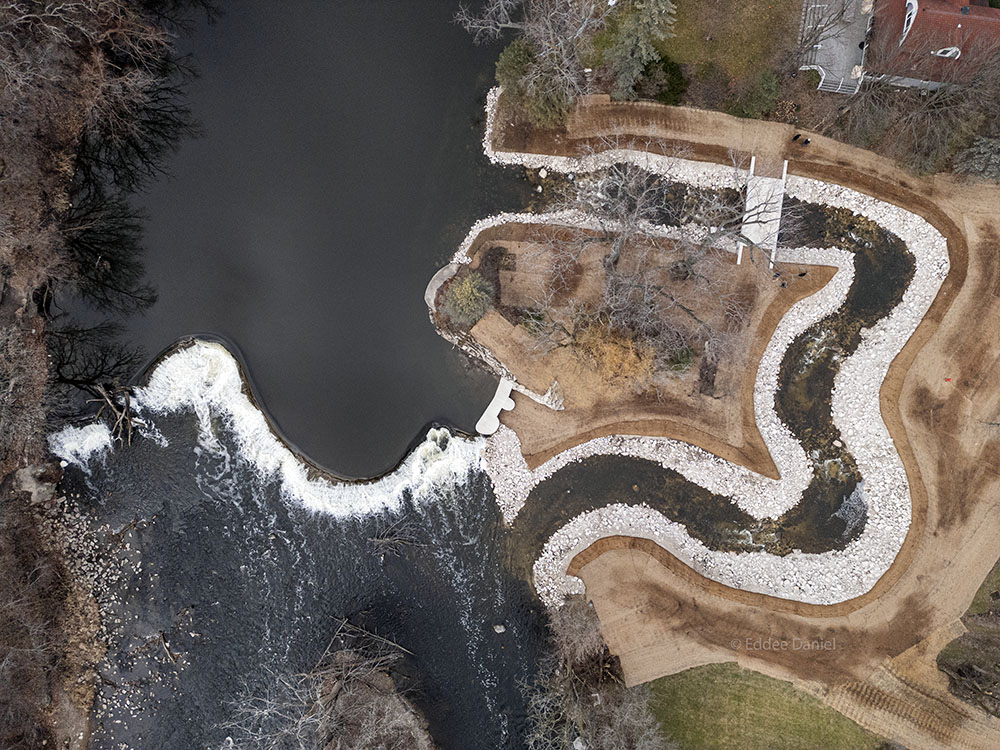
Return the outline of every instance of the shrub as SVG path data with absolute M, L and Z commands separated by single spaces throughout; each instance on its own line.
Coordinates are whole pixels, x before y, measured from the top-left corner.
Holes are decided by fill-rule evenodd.
M 341 750 L 412 750 L 431 747 L 431 740 L 423 719 L 408 698 L 397 689 L 393 676 L 403 655 L 400 648 L 385 639 L 344 622 L 318 663 L 309 672 L 281 675 L 261 694 L 254 694 L 249 684 L 233 706 L 235 717 L 221 726 L 233 737 L 227 746 L 236 750 L 318 750 L 330 748 Z
M 991 138 L 981 137 L 976 139 L 970 147 L 959 153 L 955 160 L 955 170 L 961 173 L 986 179 L 1000 181 L 1000 138 Z
M 534 125 L 543 128 L 556 128 L 563 125 L 569 109 L 569 102 L 563 97 L 553 92 L 558 91 L 558 87 L 550 87 L 550 92 L 527 88 L 523 82 L 538 64 L 535 50 L 531 43 L 522 37 L 517 37 L 501 53 L 496 65 L 496 80 L 503 88 L 516 110 Z
M 690 78 L 690 86 L 687 92 L 689 102 L 700 107 L 710 109 L 720 109 L 726 107 L 731 98 L 731 80 L 723 67 L 712 61 L 708 61 L 687 67 Z
M 454 323 L 465 326 L 473 326 L 492 307 L 494 291 L 493 285 L 477 272 L 472 272 L 464 276 L 454 279 L 445 291 L 443 307 L 444 314 Z
M 526 93 L 521 100 L 521 110 L 527 117 L 532 124 L 545 129 L 559 129 L 565 124 L 570 107 L 569 101 L 553 92 Z
M 66 574 L 60 563 L 51 553 L 37 526 L 37 521 L 28 502 L 5 486 L 0 491 L 5 494 L 0 502 L 0 602 L 4 602 L 0 609 L 0 746 L 9 750 L 27 750 L 55 744 L 47 725 L 46 714 L 55 681 L 62 666 L 61 649 L 65 636 L 59 617 L 65 605 Z
M 684 347 L 672 355 L 668 361 L 668 368 L 675 372 L 683 372 L 690 368 L 694 361 L 695 355 L 694 350 L 690 347 Z
M 522 37 L 518 37 L 511 42 L 501 53 L 496 64 L 496 80 L 507 92 L 515 96 L 522 96 L 522 81 L 535 63 L 536 55 L 530 43 Z
M 636 87 L 637 93 L 642 98 L 655 100 L 665 105 L 679 105 L 688 87 L 688 79 L 684 76 L 681 66 L 669 58 L 663 57 L 648 65 Z
M 607 331 L 603 325 L 593 323 L 576 336 L 576 344 L 587 358 L 591 360 L 602 379 L 611 380 L 621 378 L 635 382 L 641 388 L 651 380 L 655 366 L 655 354 L 649 342 L 640 342 L 626 336 Z
M 528 750 L 569 750 L 573 748 L 614 748 L 618 750 L 672 750 L 673 746 L 664 739 L 657 721 L 650 708 L 651 692 L 645 685 L 626 689 L 618 659 L 611 656 L 601 635 L 596 614 L 588 601 L 579 595 L 568 597 L 562 607 L 549 613 L 551 650 L 540 659 L 540 677 L 527 690 L 528 700 L 526 744 Z
M 779 83 L 776 75 L 771 70 L 764 70 L 751 85 L 740 94 L 736 102 L 730 110 L 730 114 L 741 117 L 760 119 L 773 110 L 777 101 L 779 93 Z

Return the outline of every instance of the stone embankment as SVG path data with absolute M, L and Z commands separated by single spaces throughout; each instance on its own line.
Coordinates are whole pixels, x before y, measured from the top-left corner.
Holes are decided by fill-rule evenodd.
M 915 274 L 900 303 L 882 321 L 864 332 L 858 349 L 841 365 L 833 386 L 833 419 L 865 479 L 868 520 L 864 532 L 843 550 L 812 555 L 797 551 L 782 557 L 760 552 L 716 552 L 693 539 L 683 528 L 647 506 L 613 505 L 578 516 L 551 537 L 534 567 L 536 588 L 547 605 L 557 605 L 565 594 L 580 590 L 582 582 L 565 574 L 570 559 L 598 539 L 612 535 L 628 535 L 652 539 L 706 577 L 737 588 L 815 604 L 830 604 L 857 597 L 871 589 L 897 556 L 910 522 L 910 493 L 905 471 L 880 412 L 879 391 L 891 363 L 924 317 L 949 270 L 946 239 L 922 218 L 899 207 L 841 186 L 800 177 L 789 177 L 786 194 L 801 200 L 849 209 L 872 220 L 899 236 L 915 258 Z M 512 520 L 534 486 L 569 462 L 591 455 L 607 453 L 644 457 L 674 468 L 711 491 L 730 496 L 744 509 L 760 518 L 778 515 L 800 496 L 811 471 L 800 446 L 788 447 L 789 431 L 775 416 L 773 403 L 781 357 L 793 337 L 844 301 L 854 268 L 836 249 L 782 250 L 782 259 L 835 265 L 841 269 L 826 288 L 792 308 L 779 325 L 760 364 L 754 395 L 757 422 L 783 478 L 768 486 L 764 479 L 689 445 L 656 438 L 629 436 L 605 437 L 574 447 L 531 472 L 524 463 L 515 434 L 502 429 L 488 441 L 484 455 L 504 517 Z M 746 182 L 743 170 L 628 149 L 613 148 L 579 158 L 496 151 L 493 140 L 499 90 L 493 90 L 488 100 L 484 150 L 493 162 L 576 174 L 600 169 L 625 160 L 671 179 L 703 187 L 740 187 Z M 505 220 L 499 215 L 478 223 L 477 231 Z

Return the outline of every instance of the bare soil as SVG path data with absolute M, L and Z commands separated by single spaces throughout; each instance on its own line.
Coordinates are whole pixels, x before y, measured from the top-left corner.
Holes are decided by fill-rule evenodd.
M 732 284 L 744 289 L 751 305 L 747 324 L 739 334 L 729 356 L 719 364 L 711 391 L 701 388 L 698 362 L 661 384 L 658 393 L 636 392 L 627 379 L 607 380 L 571 346 L 544 351 L 525 327 L 497 310 L 491 311 L 471 329 L 472 336 L 509 368 L 521 384 L 540 394 L 557 381 L 563 393 L 564 409 L 556 412 L 520 394 L 514 394 L 516 409 L 502 414 L 502 421 L 518 433 L 528 466 L 535 467 L 558 453 L 588 439 L 611 434 L 663 435 L 688 442 L 775 479 L 778 475 L 754 420 L 752 397 L 757 365 L 779 321 L 791 306 L 825 286 L 836 271 L 831 267 L 779 264 L 780 280 L 748 263 L 738 266 L 731 262 Z M 502 246 L 515 260 L 511 270 L 500 270 L 498 300 L 502 310 L 529 306 L 540 294 L 548 269 L 543 250 L 531 239 L 534 228 L 516 224 L 494 228 L 470 247 L 471 267 L 480 269 L 485 253 Z M 581 259 L 581 276 L 567 296 L 578 302 L 598 302 L 601 292 L 603 245 L 594 242 Z

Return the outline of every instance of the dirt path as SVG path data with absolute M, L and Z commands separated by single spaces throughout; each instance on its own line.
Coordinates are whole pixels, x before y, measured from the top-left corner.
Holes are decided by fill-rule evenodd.
M 913 499 L 913 517 L 908 537 L 896 561 L 871 592 L 854 600 L 830 607 L 811 606 L 733 590 L 702 578 L 650 542 L 620 537 L 602 540 L 576 558 L 572 567 L 583 578 L 613 649 L 620 655 L 629 681 L 635 684 L 703 663 L 735 660 L 745 666 L 798 683 L 866 727 L 914 748 L 1000 748 L 1000 721 L 951 697 L 933 661 L 1000 552 L 1000 428 L 989 424 L 1000 419 L 1000 188 L 947 177 L 916 178 L 876 155 L 812 134 L 807 148 L 792 142 L 793 129 L 785 124 L 740 120 L 717 113 L 647 104 L 613 104 L 595 101 L 573 115 L 562 148 L 572 153 L 576 142 L 609 133 L 654 137 L 688 149 L 693 158 L 728 162 L 731 148 L 771 159 L 789 158 L 789 173 L 837 182 L 897 204 L 925 217 L 948 237 L 952 269 L 928 315 L 893 364 L 881 390 L 882 413 L 906 467 Z

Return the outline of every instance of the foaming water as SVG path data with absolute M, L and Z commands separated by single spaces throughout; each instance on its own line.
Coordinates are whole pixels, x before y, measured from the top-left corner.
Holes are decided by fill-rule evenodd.
M 76 464 L 86 469 L 92 457 L 103 454 L 111 448 L 112 439 L 109 428 L 103 423 L 93 423 L 81 427 L 71 426 L 49 436 L 48 442 L 51 451 L 66 464 Z
M 415 704 L 424 711 L 439 748 L 523 748 L 524 697 L 519 687 L 532 681 L 539 648 L 540 610 L 527 582 L 509 567 L 505 551 L 507 534 L 479 457 L 480 441 L 433 427 L 394 471 L 379 480 L 351 483 L 321 477 L 284 445 L 249 396 L 236 362 L 222 346 L 200 342 L 163 358 L 134 397 L 143 421 L 140 438 L 119 446 L 98 426 L 64 431 L 52 437 L 52 445 L 66 461 L 87 471 L 67 470 L 67 489 L 80 493 L 80 506 L 91 518 L 108 565 L 121 573 L 101 600 L 110 646 L 95 715 L 95 747 L 216 748 L 240 737 L 224 724 L 233 717 L 235 705 L 272 688 L 277 675 L 302 671 L 314 665 L 337 628 L 338 618 L 348 617 L 412 650 L 404 666 Z M 405 526 L 409 539 L 394 555 L 371 541 L 394 523 Z
M 374 481 L 336 481 L 320 474 L 289 449 L 248 394 L 249 390 L 236 359 L 219 343 L 197 340 L 165 356 L 151 371 L 146 385 L 135 390 L 133 402 L 141 417 L 192 412 L 197 418 L 199 447 L 216 451 L 221 429 L 231 434 L 238 454 L 264 480 L 278 480 L 284 496 L 310 510 L 342 518 L 399 509 L 406 494 L 418 502 L 430 497 L 439 485 L 464 483 L 471 469 L 480 469 L 483 440 L 456 438 L 444 429 L 431 429 L 425 438 L 395 470 Z M 90 425 L 84 428 L 69 427 L 49 438 L 53 452 L 69 463 L 86 464 L 90 457 L 111 449 L 110 433 L 104 425 Z M 160 443 L 168 442 L 148 418 L 149 434 Z

